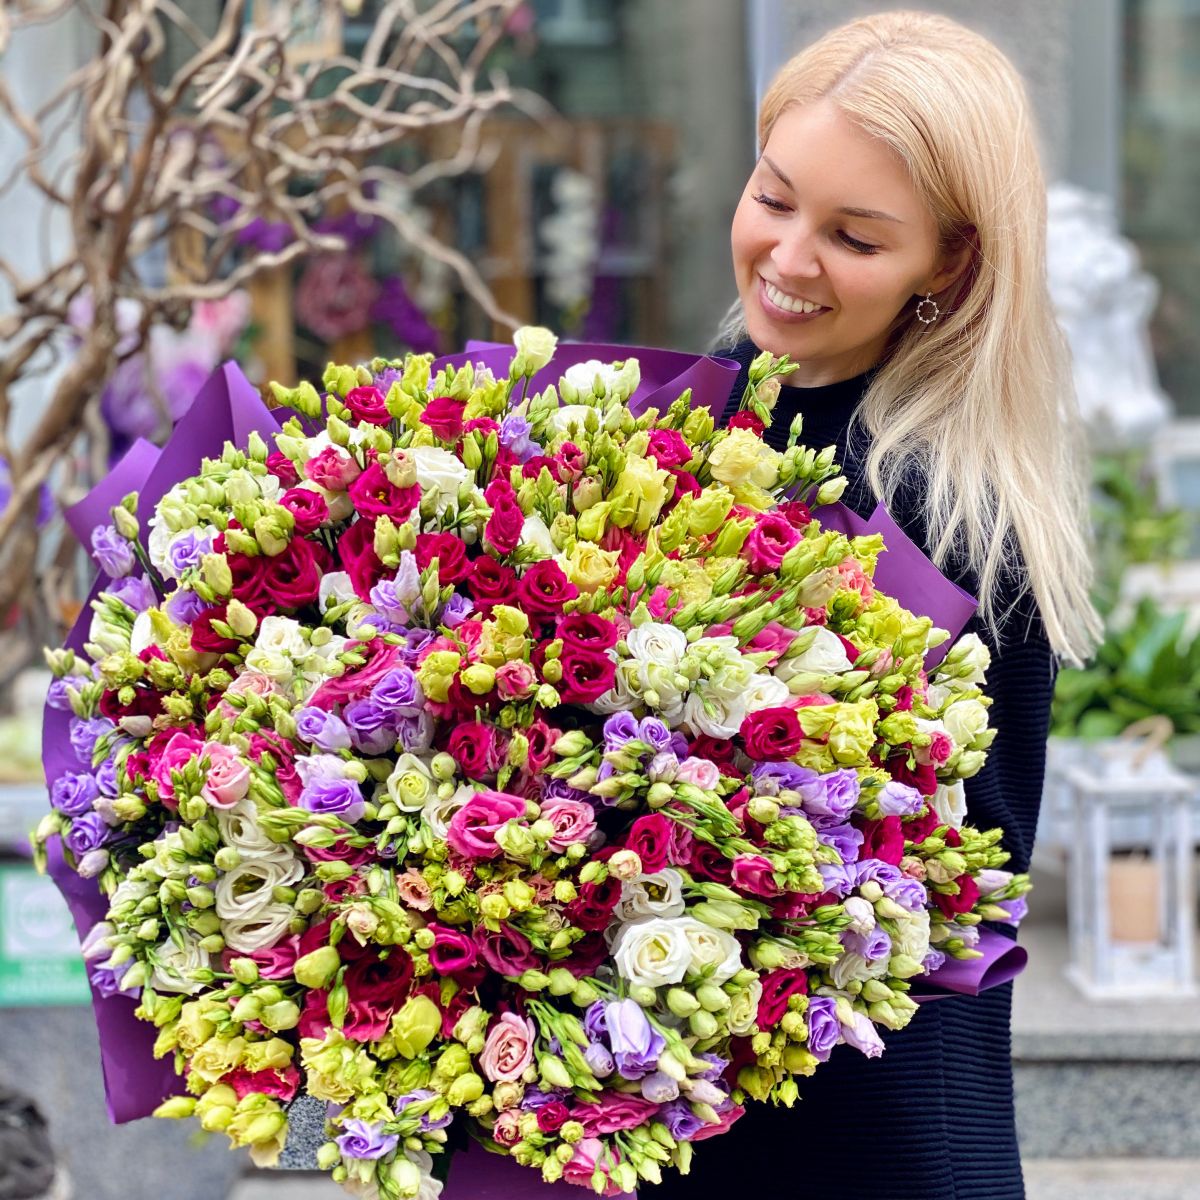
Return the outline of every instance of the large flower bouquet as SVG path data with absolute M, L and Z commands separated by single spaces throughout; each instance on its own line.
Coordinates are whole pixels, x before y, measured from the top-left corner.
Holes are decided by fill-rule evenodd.
M 555 354 L 548 332 L 522 329 L 507 373 L 467 365 L 432 371 L 429 357 L 326 370 L 321 387 L 272 388 L 292 416 L 270 437 L 253 431 L 168 489 L 139 522 L 137 495 L 123 497 L 91 539 L 107 582 L 96 595 L 84 652 L 54 651 L 50 709 L 65 721 L 75 765 L 51 775 L 52 808 L 37 835 L 107 897 L 107 915 L 84 939 L 96 988 L 131 995 L 187 1087 L 160 1105 L 158 1116 L 192 1117 L 271 1164 L 286 1139 L 289 1104 L 301 1088 L 329 1105 L 320 1165 L 361 1195 L 436 1196 L 435 1161 L 467 1134 L 542 1174 L 612 1194 L 690 1164 L 694 1143 L 726 1131 L 751 1100 L 790 1104 L 840 1043 L 872 1057 L 917 1011 L 913 988 L 948 960 L 975 957 L 981 920 L 1012 920 L 1028 882 L 1005 871 L 1001 834 L 964 825 L 963 779 L 980 769 L 989 741 L 982 644 L 966 637 L 928 670 L 926 654 L 949 636 L 872 585 L 882 539 L 825 530 L 811 512 L 841 493 L 831 450 L 769 449 L 760 436 L 785 361 L 756 360 L 743 410 L 725 430 L 687 395 L 634 415 L 639 361 L 579 363 L 540 392 L 527 385 Z

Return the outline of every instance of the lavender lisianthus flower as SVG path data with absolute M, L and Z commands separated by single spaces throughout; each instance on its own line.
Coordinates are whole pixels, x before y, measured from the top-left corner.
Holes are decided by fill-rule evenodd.
M 808 1032 L 806 1047 L 819 1061 L 826 1062 L 841 1036 L 841 1027 L 836 1014 L 836 1004 L 833 998 L 825 996 L 812 996 L 809 1000 L 805 1015 Z
M 675 1099 L 679 1096 L 679 1084 L 675 1079 L 663 1072 L 657 1070 L 641 1078 L 640 1084 L 641 1093 L 644 1098 L 654 1103 L 663 1104 Z
M 840 898 L 847 896 L 852 892 L 856 884 L 853 866 L 826 864 L 819 864 L 817 869 L 822 879 L 823 891 L 830 892 Z
M 367 1122 L 357 1119 L 349 1119 L 343 1123 L 343 1132 L 335 1140 L 343 1156 L 347 1158 L 372 1160 L 382 1158 L 395 1150 L 399 1142 L 399 1135 L 383 1133 L 383 1122 Z
M 947 954 L 935 947 L 930 947 L 922 961 L 922 965 L 926 972 L 933 972 L 945 964 L 947 960 Z
M 178 578 L 188 569 L 199 567 L 203 555 L 211 553 L 213 540 L 211 535 L 201 530 L 190 529 L 177 534 L 170 542 L 165 555 L 166 563 L 174 577 Z
M 631 998 L 606 1003 L 605 1017 L 610 1044 L 618 1071 L 625 1079 L 640 1079 L 656 1069 L 661 1054 L 665 1047 L 665 1039 L 650 1023 L 644 1010 Z
M 133 986 L 126 989 L 121 988 L 121 981 L 132 965 L 128 963 L 113 967 L 97 961 L 89 961 L 86 965 L 87 974 L 93 987 L 101 996 L 106 998 L 117 995 L 126 995 L 137 996 L 141 989 Z
M 756 794 L 763 796 L 777 796 L 781 790 L 797 790 L 819 777 L 816 771 L 795 764 L 784 762 L 766 762 L 754 764 L 751 774 Z
M 720 1079 L 729 1065 L 730 1060 L 724 1058 L 711 1052 L 704 1052 L 694 1056 L 710 1065 L 708 1069 L 700 1073 L 698 1077 L 712 1082 Z
M 73 818 L 81 816 L 91 810 L 94 802 L 101 795 L 95 777 L 86 773 L 68 772 L 54 781 L 50 789 L 50 804 L 64 814 Z
M 694 1113 L 690 1104 L 685 1100 L 677 1099 L 663 1106 L 657 1116 L 664 1122 L 675 1141 L 691 1141 L 701 1129 L 705 1127 L 706 1122 Z
M 333 813 L 349 823 L 357 822 L 362 816 L 366 804 L 357 781 L 346 779 L 318 778 L 305 786 L 299 798 L 299 807 L 318 813 Z
M 111 831 L 100 815 L 94 812 L 87 812 L 73 819 L 70 829 L 63 835 L 63 843 L 78 860 L 91 851 L 101 848 L 111 835 Z
M 46 702 L 49 707 L 58 711 L 70 711 L 71 707 L 67 689 L 71 686 L 78 688 L 82 681 L 76 677 L 53 678 L 47 692 Z
M 689 755 L 690 751 L 689 743 L 687 737 L 679 731 L 675 729 L 671 734 L 666 750 L 674 754 L 681 760 Z
M 583 1024 L 584 1031 L 592 1042 L 608 1045 L 607 1005 L 605 1001 L 597 1000 L 588 1007 L 584 1015 Z
M 418 628 L 403 630 L 406 644 L 401 650 L 401 656 L 404 663 L 410 667 L 415 667 L 418 663 L 420 653 L 428 643 L 436 636 L 433 630 Z
M 199 617 L 209 606 L 199 595 L 187 588 L 178 588 L 166 602 L 165 611 L 172 620 L 181 625 L 189 625 Z
M 396 745 L 397 737 L 394 719 L 371 698 L 367 697 L 347 705 L 343 710 L 343 718 L 348 728 L 353 745 L 358 751 L 371 755 L 377 755 L 389 752 Z
M 860 791 L 860 785 L 856 771 L 849 769 L 841 769 L 827 774 L 818 775 L 815 780 L 803 784 L 797 789 L 802 797 L 802 807 L 814 824 L 843 822 L 847 819 L 857 803 Z
M 531 425 L 523 415 L 516 413 L 510 413 L 501 420 L 498 436 L 501 445 L 506 447 L 524 463 L 541 449 L 530 439 Z
M 130 543 L 118 533 L 113 525 L 97 525 L 93 530 L 91 536 L 92 553 L 100 567 L 107 575 L 114 579 L 120 579 L 131 574 L 135 567 L 137 560 Z
M 1022 896 L 999 902 L 998 906 L 1004 909 L 1009 914 L 1008 918 L 1000 923 L 1015 925 L 1019 924 L 1028 914 L 1028 904 L 1026 898 Z
M 639 724 L 637 720 L 631 713 L 622 711 L 614 713 L 607 718 L 603 726 L 604 745 L 606 750 L 616 749 L 639 737 Z
M 144 612 L 157 602 L 157 597 L 148 579 L 142 575 L 127 577 L 116 582 L 106 589 L 108 594 L 120 600 L 136 613 Z
M 440 623 L 448 628 L 452 629 L 463 623 L 474 610 L 475 606 L 473 601 L 467 596 L 457 592 L 452 594 L 443 606 L 439 617 Z
M 435 723 L 431 714 L 424 711 L 412 717 L 401 717 L 397 720 L 395 732 L 398 741 L 405 751 L 412 753 L 423 753 L 432 746 L 435 729 Z
M 837 850 L 843 864 L 855 862 L 858 858 L 860 849 L 864 841 L 863 833 L 848 823 L 844 823 L 817 830 L 818 841 Z
M 891 937 L 881 927 L 877 926 L 868 933 L 860 935 L 850 930 L 843 931 L 840 940 L 847 951 L 858 954 L 867 961 L 872 962 L 890 956 L 892 945 Z
M 911 816 L 920 813 L 925 804 L 925 798 L 917 789 L 895 780 L 889 780 L 876 796 L 876 801 L 883 816 Z
M 573 787 L 565 780 L 542 777 L 541 802 L 557 799 L 566 799 L 591 804 L 594 808 L 598 800 L 589 793 Z
M 74 717 L 69 723 L 69 738 L 74 752 L 79 761 L 90 768 L 96 745 L 100 739 L 112 733 L 116 728 L 114 724 L 105 718 L 82 718 Z
M 640 739 L 646 743 L 656 752 L 665 751 L 669 749 L 672 738 L 671 730 L 659 717 L 649 716 L 642 719 L 638 726 Z
M 342 720 L 335 713 L 313 706 L 305 706 L 296 713 L 296 727 L 298 737 L 328 753 L 343 749 L 349 749 L 351 745 L 350 731 Z
M 415 556 L 410 551 L 401 551 L 398 570 L 393 578 L 382 580 L 371 589 L 369 598 L 372 605 L 392 621 L 406 622 L 410 621 L 412 609 L 417 605 L 421 597 L 420 575 Z
M 120 789 L 117 778 L 117 764 L 115 758 L 108 758 L 96 770 L 95 778 L 98 788 L 102 796 L 112 798 L 116 797 L 119 793 Z
M 415 716 L 423 709 L 424 697 L 414 672 L 409 666 L 400 666 L 388 670 L 372 688 L 369 699 L 387 716 Z
M 590 1042 L 584 1051 L 584 1057 L 593 1073 L 598 1078 L 602 1079 L 612 1074 L 615 1069 L 615 1062 L 611 1053 L 607 1047 L 598 1042 Z
M 394 1103 L 394 1110 L 398 1115 L 412 1104 L 426 1101 L 436 1098 L 438 1093 L 430 1089 L 417 1089 L 396 1099 Z M 445 1128 L 453 1122 L 453 1113 L 448 1111 L 439 1118 L 434 1119 L 426 1112 L 420 1116 L 420 1129 L 424 1132 Z

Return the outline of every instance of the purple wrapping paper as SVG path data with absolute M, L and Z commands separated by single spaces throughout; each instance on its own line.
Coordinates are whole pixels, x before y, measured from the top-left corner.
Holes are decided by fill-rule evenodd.
M 160 449 L 142 437 L 135 441 L 105 479 L 96 485 L 86 497 L 65 511 L 67 523 L 83 546 L 90 550 L 92 530 L 98 525 L 111 523 L 110 512 L 128 493 L 139 489 L 149 475 L 160 454 Z
M 472 1141 L 465 1152 L 454 1155 L 446 1185 L 442 1193 L 442 1200 L 576 1200 L 595 1195 L 591 1190 L 563 1182 L 548 1184 L 542 1181 L 540 1171 L 519 1165 L 515 1160 L 490 1151 Z M 636 1192 L 624 1195 L 636 1196 Z
M 874 576 L 875 585 L 915 614 L 929 616 L 936 626 L 950 631 L 951 638 L 926 654 L 926 670 L 932 670 L 945 656 L 954 641 L 978 607 L 978 601 L 947 578 L 897 524 L 881 503 L 867 519 L 860 517 L 844 504 L 839 502 L 818 508 L 814 513 L 821 526 L 854 537 L 878 533 L 884 536 L 885 549 L 879 556 Z
M 922 978 L 914 979 L 913 998 L 921 1003 L 958 996 L 977 996 L 982 992 L 1011 981 L 1025 968 L 1029 952 L 1012 940 L 993 930 L 981 929 L 979 942 L 976 948 L 983 957 L 967 960 L 949 959 L 939 968 Z

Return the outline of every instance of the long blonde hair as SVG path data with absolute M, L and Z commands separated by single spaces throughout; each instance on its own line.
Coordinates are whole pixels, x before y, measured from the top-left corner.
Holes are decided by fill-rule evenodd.
M 1074 665 L 1086 659 L 1101 635 L 1101 623 L 1088 596 L 1092 574 L 1088 543 L 1086 448 L 1072 389 L 1068 350 L 1054 317 L 1045 276 L 1045 186 L 1024 86 L 1008 59 L 986 39 L 943 17 L 913 12 L 891 12 L 854 21 L 826 35 L 781 67 L 763 99 L 757 123 L 760 148 L 784 109 L 826 97 L 861 128 L 884 141 L 904 161 L 916 190 L 935 215 L 944 248 L 973 244 L 970 267 L 938 300 L 942 317 L 930 327 L 917 322 L 911 305 L 897 318 L 885 356 L 855 417 L 872 434 L 867 470 L 872 489 L 887 503 L 913 471 L 926 483 L 930 550 L 939 567 L 952 557 L 972 569 L 979 581 L 982 615 L 995 635 L 1006 614 L 998 611 L 996 596 L 1014 561 L 1024 561 L 1019 591 L 1032 590 L 1054 652 Z M 733 306 L 718 339 L 725 347 L 747 335 L 740 305 Z

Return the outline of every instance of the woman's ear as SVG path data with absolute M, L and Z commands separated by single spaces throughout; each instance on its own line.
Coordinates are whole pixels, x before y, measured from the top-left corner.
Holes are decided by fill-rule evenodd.
M 969 285 L 979 253 L 978 234 L 975 226 L 967 226 L 957 241 L 941 252 L 938 265 L 925 290 L 939 296 L 958 283 Z

